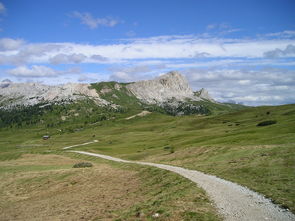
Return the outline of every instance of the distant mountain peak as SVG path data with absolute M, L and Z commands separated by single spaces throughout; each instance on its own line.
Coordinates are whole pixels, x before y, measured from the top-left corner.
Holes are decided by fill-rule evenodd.
M 199 101 L 203 99 L 214 101 L 209 95 L 207 91 L 203 88 L 198 94 L 194 93 L 185 77 L 177 71 L 172 71 L 158 77 L 154 79 L 150 80 L 139 81 L 128 85 L 128 89 L 138 98 L 143 101 L 149 103 L 162 103 L 172 99 L 175 99 L 180 101 L 184 101 L 188 99 L 195 101 Z
M 212 101 L 210 102 L 215 102 L 213 98 L 209 95 L 209 93 L 206 89 L 202 88 L 202 89 L 196 92 L 195 91 L 195 95 L 196 95 L 201 98 L 207 100 Z

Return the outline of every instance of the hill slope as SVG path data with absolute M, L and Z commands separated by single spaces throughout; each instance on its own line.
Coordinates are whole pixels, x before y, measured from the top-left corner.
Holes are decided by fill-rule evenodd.
M 128 120 L 124 118 L 133 116 L 127 112 L 122 113 L 108 112 L 110 119 L 87 124 L 71 122 L 71 118 L 67 119 L 60 124 L 54 122 L 50 127 L 39 124 L 21 128 L 13 127 L 9 129 L 5 128 L 0 129 L 1 139 L 1 157 L 8 159 L 18 157 L 24 153 L 53 153 L 62 154 L 59 148 L 87 142 L 97 139 L 99 142 L 79 147 L 82 150 L 116 156 L 126 159 L 159 162 L 198 170 L 230 180 L 246 186 L 269 197 L 275 202 L 280 204 L 285 208 L 295 211 L 294 173 L 295 163 L 295 105 L 285 105 L 281 106 L 249 108 L 235 112 L 224 114 L 206 116 L 206 115 L 173 116 L 155 112 L 142 117 L 138 116 Z M 43 134 L 48 134 L 52 137 L 46 141 L 42 140 Z M 68 112 L 75 118 L 76 111 Z M 78 107 L 72 106 L 70 110 L 78 110 Z M 112 114 L 120 116 L 115 118 L 111 117 Z M 85 111 L 89 111 L 86 102 Z M 90 111 L 88 116 L 92 117 Z

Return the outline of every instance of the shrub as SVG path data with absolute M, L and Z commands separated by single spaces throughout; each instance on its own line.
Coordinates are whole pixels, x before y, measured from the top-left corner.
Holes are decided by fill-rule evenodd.
M 170 150 L 170 152 L 171 154 L 175 152 L 175 151 L 173 146 Z
M 269 121 L 264 121 L 257 124 L 256 126 L 266 126 L 270 125 L 275 124 L 278 122 L 274 120 L 267 120 Z
M 164 149 L 165 150 L 169 151 L 167 150 L 169 150 L 170 153 L 174 153 L 175 151 L 174 147 L 169 146 L 165 146 Z
M 79 168 L 92 167 L 93 165 L 91 163 L 87 162 L 79 162 L 81 163 L 77 163 L 72 167 L 75 168 Z

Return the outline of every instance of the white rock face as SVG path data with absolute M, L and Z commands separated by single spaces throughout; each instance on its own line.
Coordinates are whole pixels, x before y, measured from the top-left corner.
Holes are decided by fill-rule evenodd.
M 88 97 L 92 99 L 99 105 L 107 105 L 108 102 L 100 98 L 95 89 L 89 89 L 90 84 L 79 84 L 73 83 L 62 85 L 52 86 L 36 83 L 11 83 L 7 85 L 7 82 L 4 87 L 0 87 L 0 103 L 7 103 L 8 107 L 10 105 L 25 105 L 25 106 L 37 104 L 41 102 L 54 102 L 74 100 L 82 99 Z M 13 100 L 10 104 L 9 100 Z
M 0 106 L 7 108 L 17 105 L 34 105 L 43 102 L 50 102 L 73 101 L 86 98 L 87 97 L 95 101 L 98 105 L 102 106 L 107 105 L 116 106 L 116 104 L 111 103 L 101 98 L 99 94 L 104 95 L 106 93 L 111 93 L 112 89 L 107 88 L 101 89 L 98 95 L 97 90 L 89 88 L 90 84 L 84 84 L 72 83 L 61 85 L 51 86 L 38 83 L 13 83 L 9 80 L 0 81 Z M 184 76 L 175 71 L 173 71 L 152 80 L 141 81 L 129 84 L 126 86 L 129 91 L 145 103 L 152 104 L 162 104 L 172 99 L 174 100 L 176 106 L 178 101 L 185 101 L 189 99 L 194 101 L 207 100 L 215 102 L 204 88 L 197 92 L 193 92 Z M 123 87 L 119 84 L 115 84 L 115 90 L 119 90 Z
M 173 71 L 152 80 L 141 81 L 137 82 L 127 85 L 127 88 L 138 98 L 147 103 L 153 104 L 158 103 L 162 103 L 174 98 L 179 101 L 185 101 L 186 99 L 190 99 L 196 101 L 203 100 L 201 99 L 213 100 L 209 95 L 207 91 L 204 90 L 196 96 L 190 87 L 186 79 L 179 72 Z
M 197 96 L 198 96 L 203 99 L 208 100 L 212 102 L 215 102 L 213 98 L 209 95 L 209 93 L 206 89 L 202 88 L 201 90 L 196 92 Z

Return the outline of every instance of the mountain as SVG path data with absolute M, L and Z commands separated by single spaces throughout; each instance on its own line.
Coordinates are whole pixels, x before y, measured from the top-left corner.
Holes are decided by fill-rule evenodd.
M 52 86 L 36 83 L 15 83 L 4 81 L 2 80 L 0 90 L 0 105 L 3 107 L 12 107 L 18 105 L 22 105 L 26 106 L 35 105 L 40 103 L 47 102 L 51 103 L 65 101 L 72 101 L 84 99 L 86 97 L 93 99 L 99 105 L 106 105 L 109 103 L 101 99 L 95 90 L 89 88 L 90 84 L 77 84 L 73 83 L 67 84 L 62 85 Z
M 13 83 L 8 80 L 3 80 L 0 85 L 0 103 L 2 107 L 12 107 L 18 105 L 30 106 L 45 102 L 53 103 L 58 102 L 66 102 L 80 100 L 87 98 L 94 100 L 98 106 L 110 105 L 110 102 L 101 98 L 105 94 L 114 92 L 112 90 L 121 90 L 123 84 L 116 83 L 114 89 L 110 88 L 106 85 L 101 89 L 97 91 L 88 84 L 83 84 L 71 83 L 62 85 L 52 86 L 36 83 Z M 152 80 L 141 81 L 125 85 L 127 90 L 143 103 L 152 104 L 160 104 L 168 101 L 172 99 L 179 101 L 191 100 L 194 101 L 209 100 L 215 102 L 204 89 L 195 93 L 193 92 L 184 76 L 177 72 L 173 71 Z
M 179 101 L 185 101 L 186 99 L 190 99 L 196 101 L 201 101 L 204 97 L 197 95 L 195 95 L 184 76 L 179 73 L 175 71 L 173 71 L 152 80 L 141 81 L 130 84 L 127 87 L 136 97 L 145 102 L 153 104 L 162 103 L 174 98 Z M 212 101 L 214 100 L 210 98 Z
M 14 124 L 23 125 L 23 122 L 30 124 L 45 122 L 50 125 L 60 122 L 75 122 L 94 123 L 102 120 L 122 117 L 133 114 L 137 114 L 143 111 L 158 112 L 171 115 L 182 115 L 197 114 L 206 115 L 232 111 L 245 107 L 238 105 L 217 103 L 205 89 L 194 92 L 190 87 L 184 76 L 177 72 L 173 71 L 153 79 L 129 83 L 107 82 L 101 82 L 90 84 L 83 84 L 73 83 L 53 86 L 37 83 L 13 83 L 8 80 L 1 82 L 0 87 L 0 126 Z

